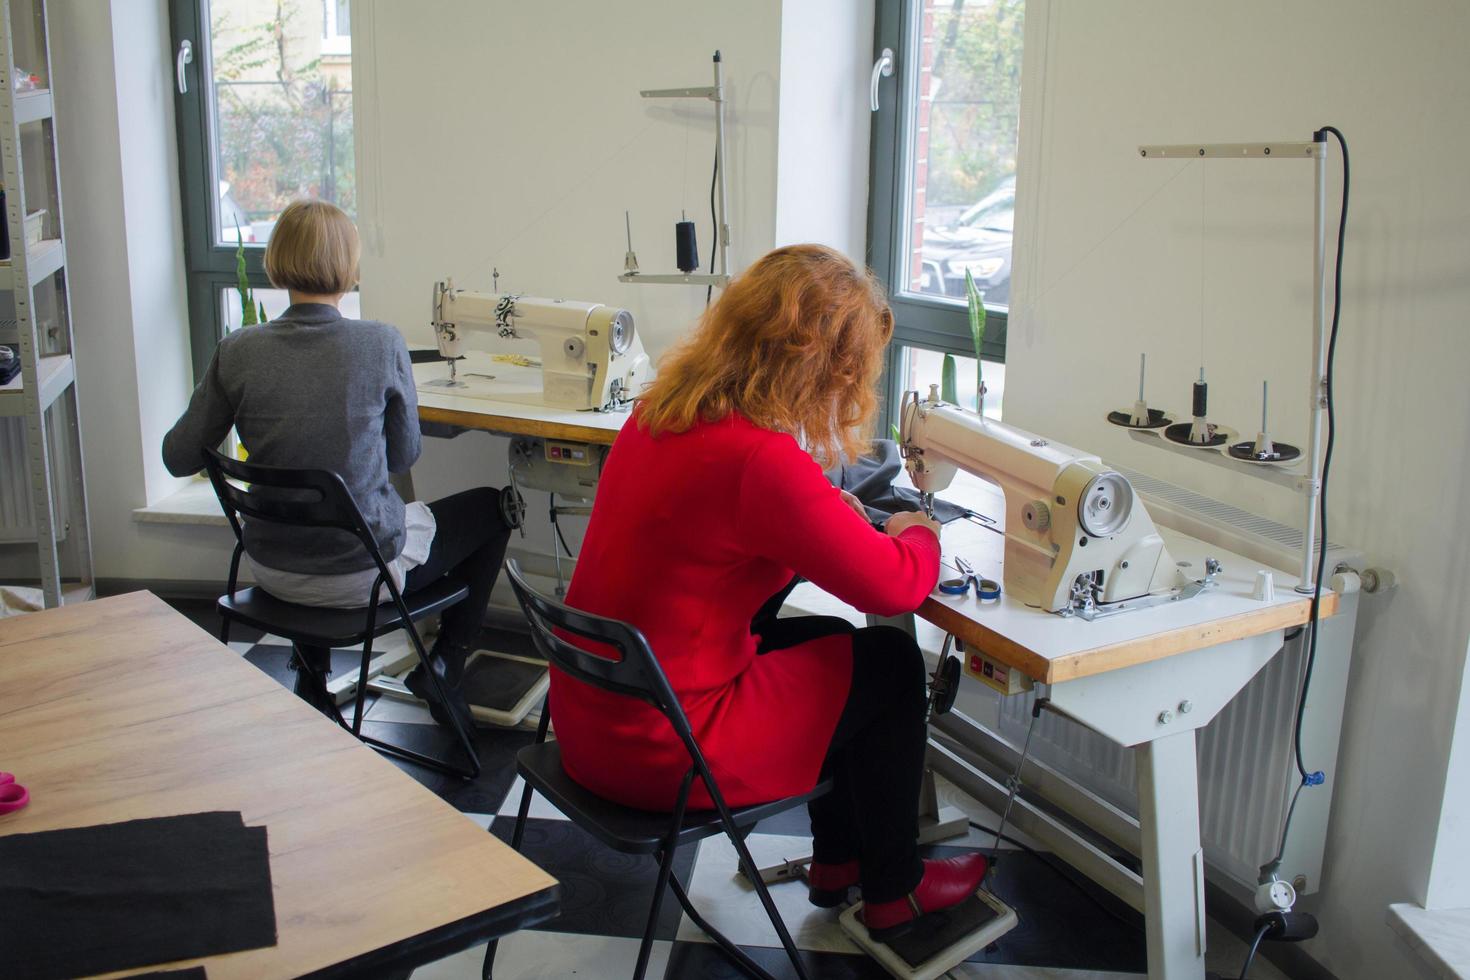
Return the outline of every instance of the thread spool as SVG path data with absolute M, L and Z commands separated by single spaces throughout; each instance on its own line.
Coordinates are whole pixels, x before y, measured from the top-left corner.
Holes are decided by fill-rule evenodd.
M 676 224 L 676 265 L 680 271 L 687 274 L 694 272 L 699 268 L 699 260 L 697 247 L 695 223 L 686 218 Z
M 1195 418 L 1205 418 L 1207 414 L 1207 383 L 1202 379 L 1193 384 L 1192 410 Z

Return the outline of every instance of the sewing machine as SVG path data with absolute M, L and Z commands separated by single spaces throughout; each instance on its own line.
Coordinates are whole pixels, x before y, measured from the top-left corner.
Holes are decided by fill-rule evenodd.
M 474 292 L 457 289 L 448 278 L 434 285 L 432 319 L 439 350 L 451 366 L 448 379 L 435 383 L 448 388 L 465 387 L 456 377 L 456 362 L 465 355 L 467 347 L 486 339 L 493 350 L 497 340 L 533 339 L 540 345 L 544 403 L 550 407 L 602 411 L 625 407 L 648 378 L 651 363 L 637 335 L 631 313 L 601 304 L 503 294 Z
M 929 504 L 934 494 L 947 488 L 959 468 L 999 485 L 1005 497 L 1004 588 L 1027 606 L 1086 619 L 1192 597 L 1212 583 L 1217 568 L 1207 565 L 1205 578 L 1195 582 L 1180 571 L 1127 478 L 1103 465 L 1097 457 L 941 401 L 935 385 L 925 401 L 915 392 L 906 393 L 901 410 L 901 449 L 909 476 Z

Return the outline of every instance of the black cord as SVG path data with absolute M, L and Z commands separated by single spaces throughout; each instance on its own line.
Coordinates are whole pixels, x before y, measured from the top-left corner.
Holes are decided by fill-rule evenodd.
M 1320 600 L 1327 550 L 1327 501 L 1328 481 L 1335 438 L 1335 419 L 1333 395 L 1333 369 L 1340 322 L 1345 235 L 1350 193 L 1350 161 L 1348 147 L 1342 134 L 1336 127 L 1324 126 L 1316 135 L 1331 133 L 1340 145 L 1343 161 L 1343 179 L 1334 276 L 1334 305 L 1323 381 L 1327 414 L 1327 439 L 1324 453 L 1319 501 L 1319 553 L 1309 625 L 1308 653 L 1294 729 L 1295 756 L 1298 772 L 1304 782 L 1312 782 L 1312 777 L 1320 774 L 1308 774 L 1302 756 L 1301 736 L 1305 702 L 1314 667 L 1320 623 Z
M 1248 953 L 1241 970 L 1238 980 L 1247 980 L 1248 976 L 1248 972 L 1258 950 L 1261 942 L 1270 927 L 1263 925 L 1256 932 Z
M 996 830 L 985 826 L 974 820 L 968 820 L 969 825 L 984 834 L 1018 847 L 1052 869 L 1057 875 L 1070 884 L 1080 893 L 1113 919 L 1130 930 L 1138 930 L 1139 922 L 1130 921 L 1103 902 L 1100 898 L 1087 888 L 1059 863 L 1053 860 L 1046 854 L 1036 850 L 1018 839 L 1002 834 L 998 835 Z M 992 851 L 992 863 L 998 863 L 993 849 Z
M 710 254 L 710 275 L 715 272 L 715 258 L 720 246 L 720 231 L 715 206 L 715 194 L 720 165 L 718 142 L 712 167 L 712 175 L 710 191 L 710 209 L 713 233 Z M 709 307 L 712 297 L 712 284 L 707 287 L 706 306 Z
M 1327 419 L 1327 437 L 1323 460 L 1318 510 L 1320 546 L 1307 631 L 1307 654 L 1293 728 L 1294 760 L 1301 781 L 1294 794 L 1284 822 L 1277 852 L 1271 861 L 1261 869 L 1263 877 L 1276 874 L 1283 857 L 1299 795 L 1303 788 L 1322 784 L 1326 778 L 1321 771 L 1308 772 L 1303 759 L 1302 738 L 1305 705 L 1314 669 L 1320 625 L 1320 604 L 1328 542 L 1327 517 L 1328 483 L 1335 438 L 1335 420 L 1333 396 L 1333 372 L 1340 321 L 1345 234 L 1350 195 L 1350 157 L 1345 139 L 1337 127 L 1325 126 L 1314 135 L 1324 142 L 1323 134 L 1331 133 L 1340 145 L 1343 163 L 1343 179 L 1334 274 L 1334 303 L 1323 382 Z

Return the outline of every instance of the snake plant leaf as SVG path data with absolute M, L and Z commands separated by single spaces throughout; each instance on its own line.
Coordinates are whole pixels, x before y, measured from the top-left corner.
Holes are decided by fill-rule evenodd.
M 976 358 L 977 408 L 981 391 L 983 387 L 983 360 L 982 356 L 987 316 L 982 294 L 977 287 L 970 271 L 966 269 L 965 278 L 969 324 Z
M 956 373 L 956 362 L 954 356 L 950 354 L 944 354 L 941 373 L 941 399 L 948 404 L 958 405 Z
M 241 306 L 242 326 L 252 325 L 264 321 L 264 317 L 257 318 L 256 306 L 249 282 L 247 271 L 243 235 L 237 218 L 235 222 L 237 234 L 236 266 L 237 284 Z

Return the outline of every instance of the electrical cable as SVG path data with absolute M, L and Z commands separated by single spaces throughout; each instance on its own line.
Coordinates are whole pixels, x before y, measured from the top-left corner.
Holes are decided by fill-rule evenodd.
M 712 174 L 710 192 L 710 209 L 713 233 L 712 231 L 713 242 L 710 251 L 710 274 L 714 273 L 716 266 L 716 256 L 720 250 L 721 238 L 715 204 L 715 194 L 720 165 L 719 151 L 717 146 L 712 168 Z M 710 305 L 712 297 L 712 284 L 707 286 L 706 307 Z
M 1261 942 L 1268 930 L 1269 926 L 1262 925 L 1256 932 L 1238 978 L 1238 980 L 1248 980 L 1248 972 L 1258 950 Z
M 1261 870 L 1263 882 L 1267 875 L 1274 877 L 1282 861 L 1297 803 L 1302 789 L 1326 782 L 1322 771 L 1308 771 L 1303 758 L 1302 735 L 1306 702 L 1314 669 L 1320 625 L 1320 604 L 1326 561 L 1328 537 L 1327 510 L 1329 477 L 1335 438 L 1335 418 L 1333 394 L 1334 363 L 1340 323 L 1345 236 L 1350 198 L 1350 156 L 1345 137 L 1335 126 L 1323 126 L 1313 137 L 1325 143 L 1325 134 L 1332 134 L 1341 147 L 1343 178 L 1334 269 L 1334 305 L 1326 355 L 1325 372 L 1322 381 L 1327 420 L 1327 435 L 1323 458 L 1318 506 L 1319 550 L 1307 631 L 1307 653 L 1293 727 L 1294 760 L 1300 779 L 1287 812 L 1276 854 Z M 1267 928 L 1263 925 L 1258 930 L 1240 975 L 1244 979 Z

